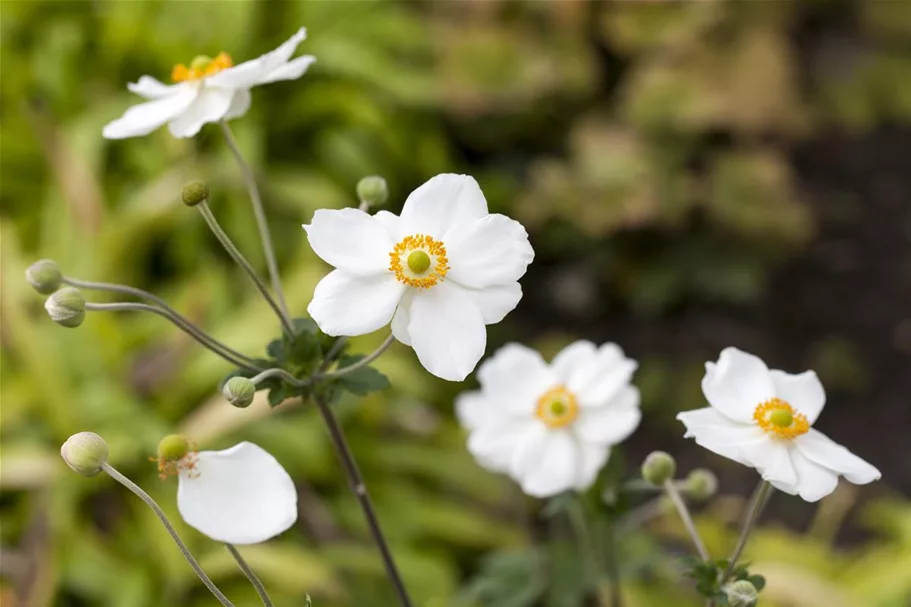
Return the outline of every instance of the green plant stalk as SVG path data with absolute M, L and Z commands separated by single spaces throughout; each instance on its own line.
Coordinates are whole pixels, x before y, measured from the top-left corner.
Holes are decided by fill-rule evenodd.
M 705 562 L 712 560 L 699 533 L 691 516 L 687 507 L 676 486 L 672 480 L 667 480 L 664 484 L 664 488 L 668 496 L 671 500 L 679 515 L 702 561 Z
M 315 376 L 314 381 L 328 380 L 337 379 L 368 365 L 381 356 L 385 351 L 394 341 L 394 336 L 391 332 L 375 351 L 353 364 L 336 370 L 336 371 Z
M 103 463 L 100 468 L 115 480 L 140 498 L 145 504 L 149 506 L 158 517 L 185 558 L 203 583 L 221 604 L 226 607 L 235 607 L 233 603 L 222 593 L 201 567 L 180 538 L 165 514 L 154 500 L 142 489 L 107 463 Z
M 730 577 L 735 567 L 737 561 L 740 557 L 745 547 L 749 537 L 771 493 L 772 488 L 771 484 L 762 479 L 754 492 L 737 544 L 729 560 L 728 565 L 721 579 L 723 585 Z
M 313 383 L 311 380 L 300 380 L 292 375 L 284 369 L 278 368 L 271 368 L 261 372 L 249 379 L 255 384 L 272 377 L 278 377 L 296 387 L 305 387 Z
M 606 560 L 592 538 L 595 537 L 590 528 L 586 514 L 578 496 L 569 505 L 567 509 L 569 521 L 575 535 L 584 561 L 588 564 L 590 576 L 600 591 L 600 584 L 603 571 L 611 578 L 611 607 L 621 607 L 622 600 L 620 596 L 618 583 L 612 576 L 612 566 Z M 599 603 L 605 602 L 599 591 L 598 598 Z
M 227 542 L 225 546 L 237 563 L 243 573 L 253 586 L 265 607 L 274 607 L 274 606 L 264 586 L 256 574 L 243 558 L 235 546 Z

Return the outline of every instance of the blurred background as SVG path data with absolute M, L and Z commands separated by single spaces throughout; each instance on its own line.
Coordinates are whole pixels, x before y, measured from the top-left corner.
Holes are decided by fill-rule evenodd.
M 32 260 L 53 257 L 70 277 L 133 284 L 161 295 L 221 339 L 255 356 L 278 331 L 274 319 L 197 216 L 178 202 L 181 184 L 197 177 L 210 183 L 213 210 L 248 257 L 265 270 L 243 183 L 217 128 L 210 124 L 193 140 L 176 140 L 164 129 L 144 138 L 113 142 L 102 140 L 101 127 L 137 100 L 124 86 L 146 73 L 166 81 L 174 64 L 226 50 L 239 62 L 271 50 L 304 24 L 310 33 L 299 51 L 319 58 L 302 80 L 255 89 L 253 109 L 231 125 L 260 180 L 292 309 L 303 316 L 313 287 L 328 269 L 310 250 L 300 228 L 317 208 L 353 206 L 356 180 L 370 173 L 388 178 L 394 212 L 413 188 L 440 171 L 476 176 L 494 210 L 525 223 L 538 256 L 522 282 L 526 294 L 516 311 L 489 332 L 489 352 L 509 340 L 524 340 L 549 356 L 571 340 L 615 341 L 642 364 L 634 380 L 643 391 L 643 426 L 615 456 L 615 465 L 631 478 L 646 453 L 660 447 L 677 455 L 681 473 L 706 464 L 720 475 L 721 493 L 699 509 L 698 522 L 713 555 L 727 554 L 756 474 L 685 441 L 675 412 L 704 405 L 699 386 L 704 362 L 732 343 L 791 373 L 815 368 L 830 398 L 816 427 L 882 469 L 883 481 L 861 488 L 845 485 L 817 506 L 778 493 L 746 553 L 768 581 L 762 604 L 781 607 L 906 607 L 911 604 L 911 209 L 911 6 L 901 1 L 712 2 L 464 1 L 433 2 L 73 2 L 4 0 L 0 6 L 0 149 L 2 264 L 0 510 L 0 601 L 5 607 L 215 605 L 147 508 L 108 478 L 75 476 L 59 460 L 58 447 L 74 431 L 96 430 L 112 445 L 112 463 L 150 492 L 177 522 L 174 479 L 161 482 L 148 458 L 162 435 L 181 431 L 208 450 L 251 439 L 279 457 L 300 491 L 300 523 L 279 539 L 243 550 L 280 605 L 301 605 L 307 591 L 318 607 L 395 604 L 320 419 L 309 407 L 289 402 L 271 414 L 264 401 L 239 411 L 225 404 L 215 387 L 230 367 L 154 316 L 92 314 L 78 331 L 54 326 L 22 275 Z M 411 350 L 396 345 L 378 363 L 395 387 L 338 407 L 409 586 L 419 605 L 579 606 L 574 556 L 559 544 L 566 525 L 540 518 L 541 503 L 523 497 L 509 480 L 486 473 L 469 456 L 453 412 L 453 396 L 470 386 L 436 380 L 420 368 Z M 678 572 L 678 556 L 690 550 L 678 521 L 670 514 L 623 538 L 621 570 L 629 607 L 703 604 Z M 179 531 L 223 590 L 240 605 L 255 605 L 255 596 L 223 548 L 180 523 Z M 354 342 L 366 352 L 382 340 L 380 332 Z

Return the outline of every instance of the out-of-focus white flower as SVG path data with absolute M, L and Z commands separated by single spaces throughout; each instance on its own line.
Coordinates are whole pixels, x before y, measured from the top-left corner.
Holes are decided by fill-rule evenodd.
M 433 375 L 452 381 L 461 381 L 471 372 L 484 353 L 486 342 L 486 325 L 497 323 L 515 307 L 523 294 L 518 281 L 535 255 L 522 225 L 506 216 L 488 213 L 487 203 L 476 181 L 468 175 L 441 174 L 429 180 L 408 196 L 400 217 L 384 210 L 372 215 L 354 208 L 316 211 L 310 225 L 304 225 L 311 247 L 321 258 L 336 268 L 318 284 L 308 311 L 321 330 L 332 336 L 353 336 L 373 332 L 390 323 L 395 338 L 414 349 L 422 365 Z
M 764 362 L 755 356 L 731 347 L 722 351 L 717 363 L 708 362 L 701 387 L 711 407 L 680 413 L 677 417 L 687 428 L 686 436 L 695 438 L 698 444 L 716 453 L 758 470 L 762 477 L 779 490 L 814 502 L 834 491 L 839 475 L 856 484 L 865 484 L 881 478 L 880 471 L 811 427 L 823 409 L 825 402 L 825 392 L 814 371 L 794 375 L 778 370 L 769 370 Z
M 110 139 L 119 139 L 145 135 L 167 123 L 170 131 L 177 138 L 193 137 L 204 124 L 240 117 L 246 113 L 251 103 L 250 89 L 255 86 L 272 82 L 300 78 L 315 60 L 314 56 L 306 55 L 291 59 L 297 47 L 307 34 L 303 27 L 288 40 L 276 49 L 256 59 L 234 66 L 230 56 L 223 52 L 213 58 L 202 56 L 195 57 L 188 67 L 181 64 L 174 67 L 171 77 L 175 84 L 167 85 L 150 76 L 143 76 L 135 83 L 128 83 L 128 89 L 149 101 L 130 107 L 120 118 L 109 123 L 103 128 L 103 137 Z
M 478 374 L 481 390 L 461 394 L 456 401 L 456 411 L 461 422 L 470 432 L 468 447 L 480 464 L 491 471 L 507 473 L 520 484 L 524 493 L 537 497 L 547 497 L 569 490 L 584 490 L 592 484 L 609 457 L 611 447 L 628 437 L 640 423 L 639 390 L 629 382 L 637 366 L 616 344 L 609 343 L 598 348 L 589 341 L 578 341 L 566 347 L 548 365 L 536 351 L 519 344 L 506 344 L 481 366 Z
M 179 477 L 177 498 L 179 513 L 188 524 L 214 540 L 239 545 L 263 542 L 283 532 L 292 526 L 297 518 L 297 493 L 291 478 L 274 457 L 260 447 L 249 442 L 242 442 L 232 447 L 221 451 L 188 452 L 176 467 Z

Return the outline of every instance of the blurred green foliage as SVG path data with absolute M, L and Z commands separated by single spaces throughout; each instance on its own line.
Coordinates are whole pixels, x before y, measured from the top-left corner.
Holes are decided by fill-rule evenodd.
M 478 177 L 494 211 L 506 212 L 527 224 L 541 262 L 581 260 L 634 315 L 657 316 L 684 300 L 738 305 L 758 300 L 773 269 L 813 237 L 815 222 L 792 175 L 787 146 L 826 128 L 861 133 L 883 123 L 911 121 L 911 14 L 901 2 L 703 2 L 645 3 L 493 1 L 483 2 L 71 2 L 8 0 L 0 8 L 0 85 L 2 312 L 0 496 L 3 604 L 130 607 L 213 604 L 149 511 L 107 478 L 85 479 L 69 473 L 56 451 L 77 430 L 95 430 L 111 443 L 112 462 L 147 489 L 177 521 L 173 483 L 159 481 L 148 459 L 161 435 L 183 431 L 202 448 L 220 448 L 246 438 L 265 446 L 289 469 L 301 492 L 301 524 L 278 540 L 242 550 L 281 605 L 301 604 L 307 591 L 318 605 L 392 605 L 392 595 L 319 419 L 309 408 L 286 403 L 271 415 L 264 395 L 243 412 L 229 407 L 215 389 L 229 367 L 153 316 L 92 314 L 78 331 L 52 325 L 22 275 L 39 256 L 57 259 L 69 276 L 131 284 L 154 291 L 231 345 L 258 357 L 277 328 L 267 306 L 257 299 L 198 218 L 177 201 L 185 180 L 206 179 L 219 220 L 258 267 L 264 266 L 240 177 L 215 127 L 192 140 L 174 140 L 164 129 L 140 140 L 103 141 L 100 128 L 136 99 L 123 86 L 146 73 L 165 79 L 173 64 L 226 49 L 238 62 L 271 49 L 303 23 L 311 35 L 301 48 L 319 61 L 302 80 L 256 89 L 252 112 L 232 125 L 264 191 L 292 310 L 303 311 L 325 268 L 306 246 L 299 227 L 317 208 L 353 205 L 355 182 L 370 173 L 389 180 L 393 211 L 412 188 L 436 172 L 465 171 Z M 395 388 L 341 404 L 339 409 L 410 588 L 421 606 L 451 605 L 467 577 L 478 573 L 460 600 L 505 606 L 578 604 L 578 564 L 560 522 L 546 523 L 508 481 L 483 472 L 467 453 L 450 402 L 462 387 L 436 380 L 420 369 L 409 349 L 395 347 L 377 363 Z M 769 526 L 756 535 L 747 555 L 768 581 L 764 603 L 783 606 L 905 607 L 911 590 L 911 512 L 906 502 L 877 502 L 865 509 L 876 538 L 846 552 L 831 545 L 855 494 L 845 490 L 824 503 L 806 536 Z M 683 531 L 668 515 L 622 541 L 622 572 L 629 606 L 698 605 L 669 546 L 683 546 Z M 180 531 L 212 576 L 238 604 L 255 604 L 255 596 L 223 549 L 181 524 Z M 673 385 L 698 386 L 699 369 L 671 369 L 657 358 L 645 361 L 638 377 L 650 412 Z M 736 497 L 711 503 L 700 521 L 713 555 L 731 546 Z M 808 60 L 793 38 L 795 24 L 818 21 L 833 32 Z M 512 316 L 490 332 L 493 345 L 524 332 Z M 553 334 L 539 342 L 544 352 L 574 336 Z M 354 340 L 362 352 L 378 344 L 377 335 Z M 700 405 L 695 392 L 676 398 L 680 407 Z M 850 367 L 850 348 L 841 348 L 836 367 Z M 554 541 L 530 547 L 549 529 Z M 637 246 L 629 235 L 648 237 L 649 247 Z M 580 298 L 569 281 L 559 291 Z

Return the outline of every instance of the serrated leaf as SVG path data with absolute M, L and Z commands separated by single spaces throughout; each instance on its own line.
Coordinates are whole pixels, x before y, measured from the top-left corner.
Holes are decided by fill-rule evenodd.
M 310 317 L 300 317 L 292 320 L 292 325 L 296 334 L 307 333 L 313 335 L 319 334 L 319 329 L 316 323 Z
M 281 383 L 269 391 L 268 398 L 269 404 L 274 407 L 282 403 L 283 401 L 296 395 L 294 388 L 284 383 Z
M 335 382 L 338 386 L 358 396 L 364 396 L 372 392 L 382 390 L 387 388 L 391 385 L 387 377 L 377 370 L 368 366 L 364 366 L 341 377 Z M 339 368 L 345 368 L 355 364 L 363 359 L 363 355 L 342 355 L 339 360 L 340 361 Z
M 765 587 L 766 583 L 764 576 L 757 574 L 750 576 L 746 578 L 756 589 L 757 591 L 761 591 Z
M 280 364 L 283 364 L 286 356 L 285 341 L 283 338 L 272 340 L 266 347 L 266 352 L 269 357 Z

